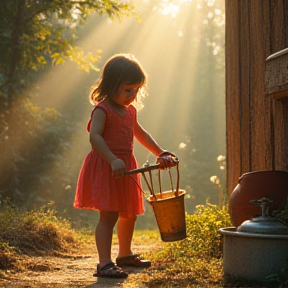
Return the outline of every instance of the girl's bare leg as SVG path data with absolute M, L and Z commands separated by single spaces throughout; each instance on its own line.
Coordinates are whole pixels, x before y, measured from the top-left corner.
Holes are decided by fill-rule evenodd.
M 98 250 L 99 260 L 100 267 L 102 267 L 111 262 L 112 262 L 111 257 L 111 247 L 112 243 L 113 229 L 118 219 L 118 212 L 104 211 L 100 211 L 100 218 L 95 231 L 95 238 L 97 250 Z
M 117 228 L 117 233 L 119 244 L 119 249 L 118 258 L 130 255 L 132 255 L 131 246 L 133 234 L 137 217 L 122 217 L 120 216 L 118 221 Z

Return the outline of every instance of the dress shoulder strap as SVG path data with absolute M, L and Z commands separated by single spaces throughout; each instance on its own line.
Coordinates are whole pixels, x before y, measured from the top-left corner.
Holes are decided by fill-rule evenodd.
M 103 102 L 99 102 L 101 103 L 96 104 L 92 110 L 91 112 L 90 119 L 87 125 L 87 131 L 90 132 L 90 129 L 92 121 L 92 116 L 95 110 L 99 108 L 103 110 L 106 114 L 107 116 L 108 112 L 108 108 Z

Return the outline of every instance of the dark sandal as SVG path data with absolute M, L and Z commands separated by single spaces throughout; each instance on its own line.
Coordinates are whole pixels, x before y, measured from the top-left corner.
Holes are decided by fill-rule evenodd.
M 117 265 L 122 266 L 130 266 L 144 268 L 149 268 L 151 265 L 151 261 L 142 259 L 140 259 L 140 255 L 132 255 L 128 256 L 122 257 L 116 259 L 116 261 Z
M 115 278 L 127 278 L 128 276 L 129 275 L 125 272 L 113 262 L 111 262 L 104 266 L 105 267 L 100 268 L 100 264 L 97 265 L 97 269 L 95 273 L 93 275 L 94 277 L 98 277 Z

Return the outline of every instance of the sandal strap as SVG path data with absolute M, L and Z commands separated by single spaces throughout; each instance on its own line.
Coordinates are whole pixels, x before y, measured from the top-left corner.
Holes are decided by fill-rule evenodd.
M 112 268 L 116 267 L 114 266 L 116 265 L 112 262 L 109 263 L 105 265 L 101 268 L 99 267 L 100 268 L 99 271 L 101 271 L 102 269 L 102 271 Z
M 151 261 L 143 259 L 142 260 L 139 254 L 132 254 L 134 255 L 130 255 L 118 258 L 116 260 L 117 265 L 124 266 L 132 266 L 145 268 L 149 268 L 151 265 Z
M 122 270 L 122 268 L 118 267 L 115 263 L 111 262 L 100 268 L 100 267 L 99 263 L 97 266 L 97 274 L 98 276 L 107 277 L 115 277 L 125 278 L 129 275 L 127 273 Z
M 140 258 L 140 254 L 134 254 L 132 255 L 125 256 L 123 257 L 117 258 L 117 260 L 125 260 L 130 259 L 128 260 L 133 259 Z

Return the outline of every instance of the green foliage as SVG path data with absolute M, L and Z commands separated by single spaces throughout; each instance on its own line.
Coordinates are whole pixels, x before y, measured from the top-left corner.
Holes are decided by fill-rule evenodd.
M 63 153 L 68 150 L 70 146 L 67 141 L 68 134 L 71 130 L 69 124 L 55 109 L 43 109 L 34 105 L 28 100 L 23 99 L 16 105 L 9 110 L 2 111 L 2 122 L 0 144 L 1 151 L 3 152 L 0 157 L 0 192 L 3 197 L 9 197 L 15 203 L 29 205 L 31 199 L 35 203 L 43 201 L 41 205 L 45 202 L 44 198 L 51 198 L 51 183 L 50 179 L 46 177 L 46 171 L 50 165 L 61 178 L 57 181 L 65 181 L 64 173 L 65 163 L 61 165 L 57 165 L 63 158 Z
M 288 283 L 288 267 L 283 267 L 285 268 L 282 268 L 279 274 L 274 274 L 267 277 L 266 276 L 265 282 L 265 286 L 268 288 L 274 288 L 287 287 Z
M 62 183 L 70 183 L 67 178 L 72 165 L 68 165 L 63 159 L 63 154 L 70 148 L 69 141 L 71 134 L 70 124 L 54 109 L 42 109 L 34 105 L 29 99 L 33 87 L 32 82 L 36 76 L 34 71 L 48 65 L 58 65 L 63 63 L 68 59 L 76 63 L 79 68 L 88 72 L 92 69 L 97 70 L 96 64 L 99 59 L 100 50 L 86 53 L 76 45 L 78 27 L 84 23 L 92 13 L 106 14 L 113 19 L 132 15 L 136 16 L 133 5 L 125 1 L 105 0 L 89 0 L 83 1 L 61 0 L 2 0 L 0 6 L 0 145 L 0 195 L 9 196 L 13 202 L 22 205 L 29 205 L 31 199 L 35 202 L 45 203 L 56 192 L 59 198 L 64 202 L 66 193 Z M 57 176 L 57 180 L 52 180 L 47 174 L 47 170 L 53 171 Z M 59 187 L 60 191 L 51 191 L 52 181 Z
M 269 276 L 265 279 L 265 283 L 266 287 L 270 288 L 287 287 L 288 283 L 288 267 L 283 267 L 285 268 L 282 268 L 279 274 L 274 274 Z M 278 210 L 273 212 L 273 216 L 279 221 L 285 225 L 288 226 L 288 197 L 286 200 L 285 206 L 283 210 Z
M 65 62 L 65 58 L 67 58 L 76 63 L 78 67 L 88 73 L 91 69 L 92 69 L 96 71 L 100 70 L 93 64 L 98 62 L 100 58 L 100 54 L 101 50 L 96 51 L 96 53 L 89 52 L 85 54 L 83 50 L 82 50 L 78 47 L 74 47 L 70 45 L 69 45 L 65 53 L 55 53 L 51 55 L 52 61 L 52 65 L 57 65 L 61 64 Z
M 120 18 L 123 16 L 135 15 L 134 6 L 124 1 L 107 0 L 99 1 L 89 0 L 85 1 L 49 0 L 16 0 L 12 2 L 8 0 L 2 0 L 0 8 L 1 22 L 0 38 L 1 50 L 6 52 L 0 55 L 0 63 L 3 64 L 4 72 L 4 76 L 12 77 L 9 73 L 18 74 L 22 71 L 27 71 L 45 66 L 49 61 L 49 59 L 53 59 L 53 64 L 58 64 L 63 63 L 66 58 L 78 62 L 82 65 L 89 60 L 92 62 L 85 65 L 86 69 L 92 64 L 98 61 L 98 53 L 89 53 L 83 58 L 83 53 L 79 53 L 80 48 L 75 47 L 76 33 L 78 26 L 85 23 L 88 17 L 95 11 L 101 15 L 105 13 L 111 18 Z
M 150 282 L 151 283 L 159 281 L 164 283 L 168 286 L 175 282 L 184 286 L 189 284 L 202 283 L 210 284 L 219 282 L 222 278 L 221 272 L 222 270 L 222 259 L 221 236 L 217 231 L 223 227 L 231 226 L 230 216 L 226 207 L 219 208 L 218 206 L 210 204 L 207 200 L 206 205 L 198 205 L 194 214 L 190 215 L 186 214 L 187 237 L 185 240 L 168 243 L 161 252 L 153 256 L 158 266 Z
M 284 209 L 280 211 L 278 210 L 273 212 L 273 216 L 276 216 L 274 217 L 285 225 L 288 226 L 288 199 L 287 197 Z
M 220 207 L 210 204 L 207 200 L 206 205 L 198 205 L 194 214 L 190 215 L 187 215 L 187 231 L 188 237 L 186 241 L 180 242 L 182 249 L 187 250 L 188 257 L 195 255 L 203 257 L 206 259 L 213 258 L 219 258 L 221 255 L 221 237 L 217 230 L 223 227 L 231 226 L 230 216 L 226 206 Z M 175 244 L 177 249 L 177 242 L 176 244 Z

